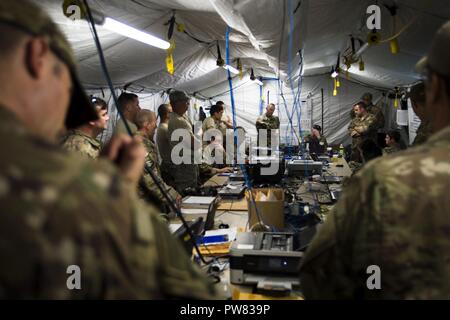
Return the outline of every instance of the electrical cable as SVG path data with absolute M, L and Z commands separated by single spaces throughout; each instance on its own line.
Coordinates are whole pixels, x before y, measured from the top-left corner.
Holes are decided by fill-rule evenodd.
M 123 116 L 122 112 L 118 106 L 118 101 L 107 67 L 103 52 L 99 38 L 88 2 L 87 0 L 83 0 L 86 7 L 88 21 L 92 27 L 92 31 L 99 56 L 100 62 L 101 67 L 109 87 L 111 91 L 116 108 L 122 120 L 126 130 L 132 138 L 133 134 L 128 124 Z M 174 211 L 188 233 L 189 236 L 199 257 L 203 263 L 208 264 L 208 263 L 204 258 L 199 249 L 195 240 L 193 233 L 188 224 L 184 218 L 181 212 L 175 204 L 175 202 L 160 183 L 153 171 L 146 163 L 144 169 L 148 173 L 155 183 L 162 193 L 170 208 Z

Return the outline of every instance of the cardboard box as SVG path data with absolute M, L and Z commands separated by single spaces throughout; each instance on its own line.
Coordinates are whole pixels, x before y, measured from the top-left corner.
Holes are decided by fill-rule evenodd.
M 265 224 L 269 226 L 274 227 L 277 229 L 284 229 L 284 190 L 279 188 L 260 188 L 258 189 L 252 189 L 256 206 L 263 222 Z M 249 225 L 250 228 L 258 222 L 258 218 L 256 213 L 255 206 L 252 202 L 250 195 L 248 191 L 246 191 L 246 198 L 248 203 Z M 263 192 L 267 197 L 269 190 L 274 194 L 277 200 L 272 200 L 258 201 L 256 198 L 258 192 Z

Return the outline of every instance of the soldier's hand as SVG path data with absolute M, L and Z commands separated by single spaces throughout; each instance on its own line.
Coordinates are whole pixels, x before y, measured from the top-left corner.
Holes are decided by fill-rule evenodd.
M 224 167 L 226 168 L 218 169 L 218 173 L 229 173 L 233 172 L 233 168 L 229 167 Z
M 120 135 L 112 138 L 107 146 L 103 150 L 102 154 L 116 164 L 126 179 L 133 184 L 137 184 L 142 174 L 144 166 L 146 154 L 147 153 L 140 137 L 130 137 L 126 135 Z
M 176 198 L 176 204 L 178 208 L 180 208 L 182 203 L 182 196 L 180 195 L 179 194 Z

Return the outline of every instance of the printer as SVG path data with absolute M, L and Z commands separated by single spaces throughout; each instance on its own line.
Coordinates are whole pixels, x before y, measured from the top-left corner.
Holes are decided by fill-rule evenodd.
M 257 290 L 277 292 L 285 292 L 290 291 L 295 287 L 299 285 L 299 273 L 301 260 L 303 256 L 303 252 L 297 251 L 296 236 L 292 233 L 252 232 L 238 233 L 238 234 L 230 249 L 230 282 L 234 284 L 256 285 Z
M 323 162 L 306 159 L 292 159 L 286 162 L 287 172 L 289 176 L 303 176 L 322 175 Z

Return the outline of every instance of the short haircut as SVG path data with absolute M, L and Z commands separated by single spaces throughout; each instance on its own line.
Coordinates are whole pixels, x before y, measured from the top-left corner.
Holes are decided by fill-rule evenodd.
M 313 129 L 315 129 L 319 131 L 320 133 L 322 130 L 321 126 L 316 124 L 316 125 L 313 126 Z
M 92 103 L 95 108 L 99 110 L 108 110 L 108 106 L 107 104 L 103 99 L 95 97 L 92 97 L 91 100 Z
M 399 143 L 401 139 L 401 136 L 399 132 L 395 130 L 390 130 L 392 131 L 387 132 L 387 135 L 396 142 Z
M 7 56 L 15 51 L 18 47 L 22 40 L 27 34 L 18 28 L 4 23 L 0 22 L 0 55 L 3 57 Z
M 119 108 L 122 113 L 128 104 L 132 102 L 136 99 L 138 99 L 138 97 L 136 94 L 124 92 L 119 96 L 118 101 L 118 108 Z
M 269 103 L 267 107 L 272 107 L 272 105 L 275 109 L 276 107 L 274 103 L 270 103 L 270 105 Z
M 410 88 L 410 90 L 407 95 L 408 98 L 417 103 L 424 103 L 426 99 L 425 94 L 425 87 L 423 81 L 421 81 Z
M 157 112 L 160 119 L 167 117 L 167 116 L 169 112 L 169 104 L 161 104 L 158 108 Z
M 139 111 L 136 117 L 135 122 L 136 125 L 139 130 L 143 128 L 146 124 L 152 120 L 152 117 L 156 117 L 155 113 L 149 110 L 143 109 Z
M 359 101 L 359 102 L 355 104 L 355 106 L 359 106 L 361 109 L 361 107 L 365 109 L 366 111 L 367 109 L 367 104 L 365 102 L 361 101 Z
M 216 113 L 218 113 L 225 109 L 224 108 L 222 105 L 216 105 L 218 104 L 211 106 L 210 111 L 210 115 L 212 116 Z
M 217 104 L 215 105 L 223 105 L 221 106 L 225 105 L 223 101 L 219 101 L 215 103 Z

